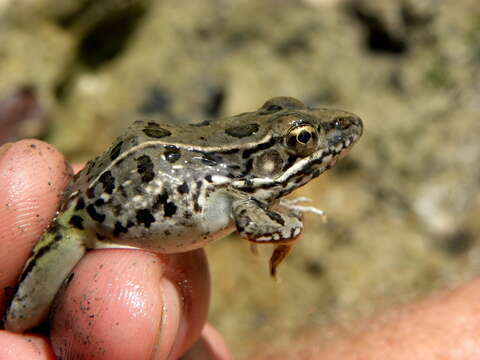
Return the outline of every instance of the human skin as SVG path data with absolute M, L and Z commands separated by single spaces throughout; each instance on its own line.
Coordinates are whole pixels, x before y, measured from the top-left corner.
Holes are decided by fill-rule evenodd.
M 351 325 L 346 328 L 328 330 L 328 340 L 325 332 L 305 335 L 300 339 L 294 339 L 285 351 L 258 350 L 260 354 L 250 360 L 285 360 L 289 359 L 316 360 L 385 360 L 480 360 L 480 280 L 476 279 L 438 293 L 417 302 L 398 307 Z
M 164 255 L 140 250 L 109 249 L 88 252 L 73 270 L 74 276 L 67 286 L 57 296 L 50 318 L 50 336 L 30 333 L 26 335 L 0 331 L 0 359 L 54 359 L 55 355 L 63 359 L 76 358 L 79 354 L 98 359 L 175 359 L 192 347 L 196 359 L 229 359 L 230 357 L 223 341 L 216 331 L 206 324 L 210 289 L 208 267 L 203 250 L 177 254 Z M 35 140 L 24 140 L 0 147 L 0 277 L 0 288 L 7 290 L 0 293 L 0 313 L 4 313 L 8 302 L 9 288 L 13 288 L 34 244 L 53 218 L 58 207 L 61 193 L 72 176 L 72 171 L 60 153 L 48 144 Z

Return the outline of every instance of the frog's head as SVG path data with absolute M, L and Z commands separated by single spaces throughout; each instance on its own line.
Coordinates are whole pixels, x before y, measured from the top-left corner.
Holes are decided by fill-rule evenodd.
M 257 151 L 251 151 L 249 176 L 246 180 L 237 182 L 238 187 L 247 192 L 254 193 L 255 197 L 268 201 L 284 196 L 332 167 L 338 159 L 344 156 L 362 134 L 363 126 L 361 119 L 354 114 L 340 110 L 306 107 L 301 101 L 288 97 L 277 97 L 269 100 L 258 110 L 258 114 L 262 115 L 268 136 L 263 139 L 268 146 L 257 146 Z

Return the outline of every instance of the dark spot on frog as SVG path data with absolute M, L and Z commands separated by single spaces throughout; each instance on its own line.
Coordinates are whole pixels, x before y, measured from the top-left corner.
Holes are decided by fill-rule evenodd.
M 126 233 L 128 232 L 128 228 L 124 227 L 119 221 L 117 221 L 114 226 L 114 228 L 113 233 L 114 237 L 118 237 L 121 233 Z
M 165 236 L 167 236 L 171 235 L 171 232 L 169 230 L 165 230 L 164 233 Z
M 175 146 L 171 145 L 169 145 L 165 147 L 165 150 L 164 155 L 167 161 L 171 163 L 175 163 L 177 161 L 181 158 L 181 153 L 179 149 Z
M 272 220 L 283 226 L 285 225 L 285 222 L 281 215 L 275 212 L 267 210 L 266 212 L 265 210 L 266 215 Z
M 197 181 L 196 183 L 197 187 L 197 191 L 193 194 L 193 196 L 192 200 L 194 205 L 193 208 L 195 212 L 199 212 L 203 209 L 202 208 L 198 202 L 199 197 L 200 195 L 200 191 L 202 183 L 201 181 Z
M 245 159 L 249 158 L 251 155 L 257 153 L 258 151 L 265 150 L 271 147 L 276 144 L 275 138 L 272 137 L 271 139 L 266 142 L 258 144 L 258 145 L 252 148 L 244 150 L 242 154 L 242 158 Z
M 289 168 L 295 163 L 298 158 L 298 156 L 294 155 L 290 155 L 282 170 L 285 171 Z
M 166 137 L 171 135 L 170 131 L 161 127 L 157 123 L 153 122 L 149 122 L 146 128 L 142 130 L 146 135 L 152 138 L 161 138 Z
M 265 115 L 277 112 L 283 110 L 283 107 L 279 105 L 275 104 L 272 104 L 263 109 L 258 112 L 261 115 Z
M 137 161 L 137 170 L 141 177 L 142 182 L 147 183 L 151 181 L 155 176 L 154 170 L 154 165 L 150 157 L 146 155 L 142 155 L 136 159 Z
M 105 219 L 105 215 L 97 212 L 93 204 L 91 204 L 87 206 L 86 210 L 90 217 L 95 221 L 102 223 Z
M 28 262 L 21 275 L 18 281 L 18 284 L 22 282 L 32 270 L 35 266 L 37 262 L 43 255 L 47 253 L 53 248 L 58 247 L 58 243 L 57 236 L 54 237 L 55 241 L 51 242 L 45 246 L 39 249 L 40 250 L 32 255 L 32 260 Z M 62 231 L 63 226 L 55 222 L 50 225 L 47 231 L 53 234 L 57 233 L 58 231 Z
M 206 181 L 210 183 L 211 183 L 213 182 L 212 177 L 211 175 L 206 175 L 205 178 Z
M 253 187 L 248 186 L 244 187 L 243 186 L 242 191 L 243 191 L 247 193 L 253 193 L 257 190 Z
M 106 238 L 105 236 L 98 233 L 96 233 L 96 236 L 99 241 L 102 241 L 106 239 Z
M 234 149 L 224 150 L 219 151 L 220 153 L 225 154 L 233 154 L 239 152 L 239 148 L 232 148 Z
M 186 219 L 190 219 L 192 217 L 192 213 L 188 211 L 186 211 L 184 212 L 184 216 Z
M 271 113 L 279 111 L 285 109 L 296 109 L 301 108 L 305 106 L 302 102 L 294 98 L 286 96 L 278 96 L 280 97 L 275 97 L 268 100 L 262 105 L 261 110 L 263 111 L 259 111 L 260 114 Z
M 94 204 L 96 207 L 100 207 L 104 205 L 105 203 L 105 201 L 101 198 L 97 199 L 94 203 Z
M 251 158 L 246 162 L 245 168 L 246 172 L 249 173 L 250 173 L 253 167 L 253 160 L 255 159 Z
M 73 215 L 70 220 L 69 223 L 71 225 L 75 228 L 82 230 L 84 229 L 83 223 L 83 219 L 82 217 L 77 215 Z
M 259 125 L 254 123 L 250 124 L 248 124 L 240 126 L 232 127 L 226 129 L 225 132 L 227 135 L 238 138 L 241 138 L 250 136 L 256 133 L 259 129 Z
M 123 142 L 121 141 L 118 143 L 111 149 L 110 154 L 110 160 L 112 161 L 116 159 L 119 155 L 121 151 L 121 146 L 122 148 Z
M 189 188 L 187 183 L 185 182 L 182 183 L 182 184 L 177 187 L 177 191 L 181 194 L 185 194 L 189 192 Z
M 291 229 L 293 230 L 290 230 L 290 237 L 292 240 L 295 236 L 295 229 Z
M 84 209 L 85 205 L 85 203 L 82 197 L 79 197 L 76 204 L 75 209 L 75 211 L 78 211 Z
M 163 206 L 164 217 L 169 217 L 173 216 L 176 212 L 177 210 L 177 206 L 172 202 L 167 202 L 169 195 L 165 190 L 161 194 L 157 195 L 157 196 L 152 206 L 152 210 L 157 211 L 160 207 L 162 204 Z
M 164 190 L 161 194 L 157 195 L 155 200 L 152 206 L 153 210 L 155 210 L 155 211 L 159 209 L 160 205 L 162 205 L 166 203 L 168 199 L 168 193 L 165 191 Z
M 195 201 L 194 204 L 194 211 L 197 212 L 201 212 L 202 208 L 198 202 L 199 201 Z
M 99 181 L 103 186 L 105 192 L 109 194 L 112 194 L 115 187 L 115 183 L 114 185 L 115 180 L 110 171 L 106 171 L 100 176 Z
M 48 226 L 48 227 L 46 231 L 47 232 L 52 234 L 57 232 L 60 231 L 60 225 L 55 221 Z
M 145 224 L 143 225 L 147 228 L 149 228 L 152 223 L 155 222 L 155 219 L 151 213 L 150 210 L 146 209 L 139 209 L 136 214 L 136 218 L 139 224 Z
M 170 202 L 164 204 L 164 216 L 167 217 L 171 217 L 176 213 L 177 209 L 176 205 L 174 203 Z

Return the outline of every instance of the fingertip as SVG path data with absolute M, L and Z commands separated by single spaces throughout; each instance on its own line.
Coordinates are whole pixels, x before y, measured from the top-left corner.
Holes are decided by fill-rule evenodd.
M 0 359 L 32 360 L 53 360 L 54 356 L 51 347 L 45 338 L 38 336 L 17 334 L 5 331 L 0 331 Z
M 166 312 L 170 309 L 175 309 L 176 302 L 181 306 L 178 327 L 174 342 L 171 348 L 171 358 L 177 358 L 187 351 L 199 338 L 207 320 L 210 296 L 210 280 L 207 261 L 205 253 L 203 249 L 198 249 L 193 251 L 177 254 L 159 255 L 164 265 L 165 271 L 162 286 L 162 291 L 167 288 L 174 289 L 174 291 L 164 292 L 166 305 L 171 301 L 172 307 L 166 306 Z M 160 337 L 159 345 L 165 341 Z M 167 336 L 169 332 L 164 332 L 163 335 Z M 164 325 L 169 325 L 162 322 L 162 330 Z M 165 319 L 168 319 L 168 314 L 166 314 Z M 173 285 L 168 288 L 167 284 Z
M 54 307 L 51 325 L 52 342 L 58 356 L 66 357 L 67 351 L 71 354 L 95 354 L 101 349 L 104 358 L 126 359 L 137 358 L 155 358 L 164 359 L 169 355 L 175 358 L 186 350 L 199 336 L 208 312 L 208 274 L 206 263 L 202 264 L 205 255 L 200 250 L 196 254 L 158 255 L 146 251 L 134 250 L 108 249 L 90 252 L 74 270 L 73 278 L 58 296 Z M 199 279 L 191 273 L 195 268 L 207 281 Z
M 31 251 L 33 245 L 50 222 L 56 211 L 60 201 L 59 196 L 71 177 L 71 171 L 62 154 L 50 145 L 41 141 L 30 139 L 10 144 L 2 148 L 0 156 L 0 220 L 0 242 L 2 249 L 0 253 L 0 287 L 14 286 L 20 272 Z M 0 312 L 4 309 L 6 299 L 4 295 L 0 296 Z

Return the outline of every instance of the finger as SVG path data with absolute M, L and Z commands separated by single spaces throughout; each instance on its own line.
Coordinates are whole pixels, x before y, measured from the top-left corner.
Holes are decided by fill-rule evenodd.
M 152 358 L 156 359 L 177 358 L 191 346 L 199 336 L 207 318 L 209 294 L 209 281 L 208 270 L 204 252 L 200 250 L 181 254 L 159 255 L 139 250 L 119 250 L 110 249 L 89 252 L 75 268 L 73 277 L 57 298 L 53 311 L 51 327 L 52 342 L 57 356 L 67 359 L 79 354 L 88 357 L 95 355 L 98 359 L 135 359 Z
M 3 152 L 0 156 L 0 245 L 2 250 L 0 254 L 0 289 L 15 286 L 18 277 L 31 251 L 32 247 L 54 216 L 59 204 L 59 195 L 71 177 L 71 172 L 69 167 L 65 162 L 63 155 L 46 143 L 36 140 L 23 140 L 3 148 Z M 0 300 L 0 313 L 4 313 L 6 301 L 6 295 L 1 291 Z
M 480 331 L 479 303 L 480 295 L 480 280 L 476 279 L 461 285 L 454 289 L 437 294 L 413 304 L 409 304 L 382 315 L 357 324 L 352 324 L 351 329 L 344 328 L 318 332 L 295 339 L 279 350 L 266 349 L 253 359 L 276 359 L 283 360 L 300 358 L 307 360 L 321 359 L 326 360 L 336 360 L 381 359 L 398 360 L 409 359 L 438 360 L 445 359 L 468 360 L 480 359 L 479 335 Z
M 47 341 L 43 337 L 30 335 L 24 335 L 16 334 L 4 331 L 0 331 L 0 359 L 32 360 L 54 360 L 54 355 Z
M 213 327 L 208 324 L 206 324 L 203 330 L 200 339 L 192 347 L 182 358 L 182 360 L 229 360 L 232 358 L 230 353 L 222 337 Z

